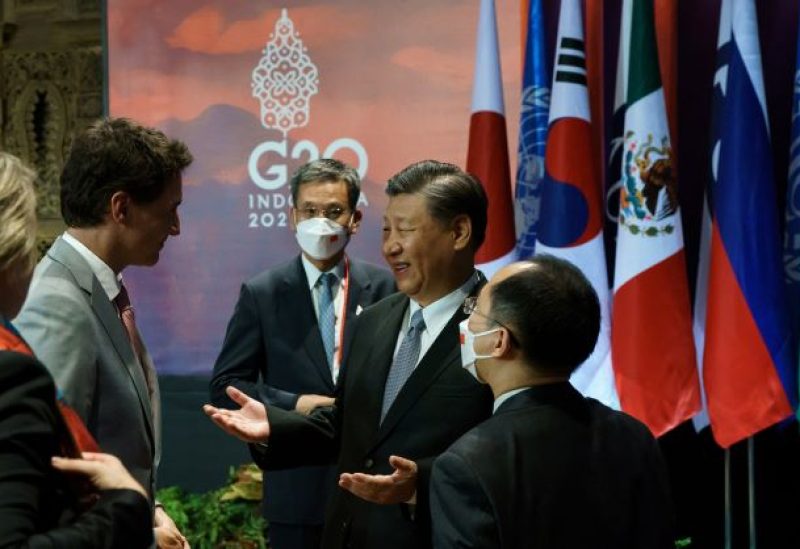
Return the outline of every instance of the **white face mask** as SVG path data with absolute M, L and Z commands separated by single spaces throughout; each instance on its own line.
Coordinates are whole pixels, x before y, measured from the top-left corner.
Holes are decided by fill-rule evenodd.
M 469 317 L 459 324 L 460 338 L 460 346 L 462 362 L 462 367 L 465 369 L 478 381 L 485 384 L 485 382 L 479 378 L 476 367 L 476 361 L 481 359 L 491 358 L 491 355 L 477 355 L 474 349 L 474 340 L 478 337 L 499 331 L 499 327 L 485 331 L 476 333 L 471 332 L 468 326 Z
M 349 240 L 348 230 L 340 224 L 323 217 L 316 217 L 299 222 L 296 226 L 296 238 L 301 249 L 310 257 L 317 260 L 328 260 L 343 249 Z

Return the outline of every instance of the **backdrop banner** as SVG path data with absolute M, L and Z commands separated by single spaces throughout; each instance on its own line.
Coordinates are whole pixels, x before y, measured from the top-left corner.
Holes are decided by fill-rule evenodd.
M 291 227 L 289 177 L 300 164 L 319 157 L 336 157 L 356 167 L 364 181 L 359 205 L 365 220 L 348 249 L 351 255 L 381 265 L 381 218 L 386 202 L 383 188 L 388 177 L 411 162 L 432 158 L 465 166 L 478 10 L 478 2 L 412 0 L 398 4 L 389 0 L 286 3 L 238 0 L 196 1 L 118 0 L 107 5 L 109 115 L 130 117 L 186 142 L 196 159 L 185 175 L 180 237 L 169 241 L 156 268 L 129 268 L 124 274 L 137 310 L 139 324 L 161 374 L 205 374 L 211 370 L 242 282 L 263 270 L 291 258 L 298 250 Z M 519 7 L 517 1 L 497 0 L 498 28 L 508 119 L 518 121 L 520 97 L 520 54 Z M 517 123 L 509 124 L 511 147 L 517 144 Z

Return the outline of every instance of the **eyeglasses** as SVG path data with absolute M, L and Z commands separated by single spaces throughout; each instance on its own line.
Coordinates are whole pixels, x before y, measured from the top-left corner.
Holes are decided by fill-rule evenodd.
M 312 206 L 302 208 L 298 208 L 297 211 L 302 219 L 309 219 L 318 217 L 320 214 L 330 220 L 337 220 L 349 209 L 338 206 L 334 206 L 327 208 L 319 208 Z
M 469 316 L 469 315 L 476 314 L 498 325 L 507 330 L 513 342 L 517 341 L 511 329 L 504 324 L 497 320 L 484 314 L 477 309 L 477 296 L 470 296 L 465 299 L 462 308 L 463 313 Z
M 476 314 L 485 318 L 501 326 L 505 327 L 502 323 L 480 312 L 477 308 L 477 296 L 471 296 L 466 298 L 463 304 L 462 308 L 463 314 L 469 315 Z

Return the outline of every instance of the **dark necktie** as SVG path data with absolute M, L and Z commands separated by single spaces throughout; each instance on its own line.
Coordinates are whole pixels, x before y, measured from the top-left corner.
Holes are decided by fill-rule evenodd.
M 421 334 L 425 327 L 422 309 L 418 309 L 411 317 L 407 331 L 401 343 L 390 369 L 385 386 L 381 415 L 382 423 L 389 409 L 402 388 L 412 373 L 419 357 L 421 344 Z

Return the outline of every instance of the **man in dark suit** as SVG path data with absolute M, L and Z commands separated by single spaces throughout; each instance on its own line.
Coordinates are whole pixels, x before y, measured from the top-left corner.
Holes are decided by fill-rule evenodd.
M 156 371 L 135 323 L 130 297 L 122 281 L 122 271 L 130 265 L 155 266 L 166 241 L 181 232 L 178 208 L 182 200 L 182 172 L 194 160 L 185 144 L 157 131 L 121 117 L 98 120 L 76 136 L 61 175 L 61 211 L 68 229 L 54 243 L 37 266 L 27 299 L 14 324 L 56 381 L 67 402 L 75 409 L 103 450 L 118 457 L 153 499 L 161 450 L 160 401 Z M 161 506 L 154 506 L 155 537 L 159 547 L 186 547 L 185 540 Z
M 484 239 L 488 202 L 479 181 L 455 166 L 430 160 L 408 166 L 388 181 L 389 202 L 384 217 L 382 250 L 401 292 L 365 310 L 360 316 L 334 406 L 322 408 L 307 417 L 266 406 L 229 387 L 228 394 L 241 408 L 235 411 L 206 406 L 205 411 L 222 429 L 251 443 L 253 455 L 262 467 L 272 469 L 336 459 L 340 486 L 333 494 L 326 515 L 323 548 L 428 548 L 431 543 L 428 504 L 428 480 L 433 459 L 462 434 L 487 417 L 491 410 L 491 394 L 461 368 L 458 325 L 465 317 L 461 308 L 466 297 L 476 294 L 484 279 L 474 268 L 474 255 Z
M 551 549 L 606 548 L 666 549 L 675 546 L 671 534 L 672 515 L 665 468 L 656 440 L 640 421 L 579 394 L 568 382 L 570 375 L 592 351 L 598 335 L 600 319 L 599 301 L 589 282 L 577 268 L 563 260 L 542 255 L 530 261 L 510 265 L 498 271 L 476 300 L 464 305 L 471 315 L 462 325 L 462 364 L 479 380 L 489 385 L 495 397 L 494 416 L 464 435 L 435 460 L 431 480 L 431 507 L 435 548 L 471 547 L 490 548 L 530 547 Z
M 230 384 L 270 405 L 308 415 L 317 407 L 332 405 L 335 387 L 352 338 L 354 322 L 363 309 L 396 291 L 390 272 L 344 255 L 346 244 L 359 228 L 361 213 L 357 208 L 361 182 L 356 171 L 338 160 L 321 159 L 302 165 L 292 177 L 290 184 L 293 202 L 292 219 L 302 253 L 290 261 L 261 273 L 243 285 L 210 384 L 212 402 L 217 406 L 230 407 L 232 403 L 224 390 Z M 331 464 L 266 472 L 264 486 L 263 514 L 269 521 L 270 545 L 276 549 L 317 549 L 320 545 L 325 506 L 334 486 L 335 472 Z

